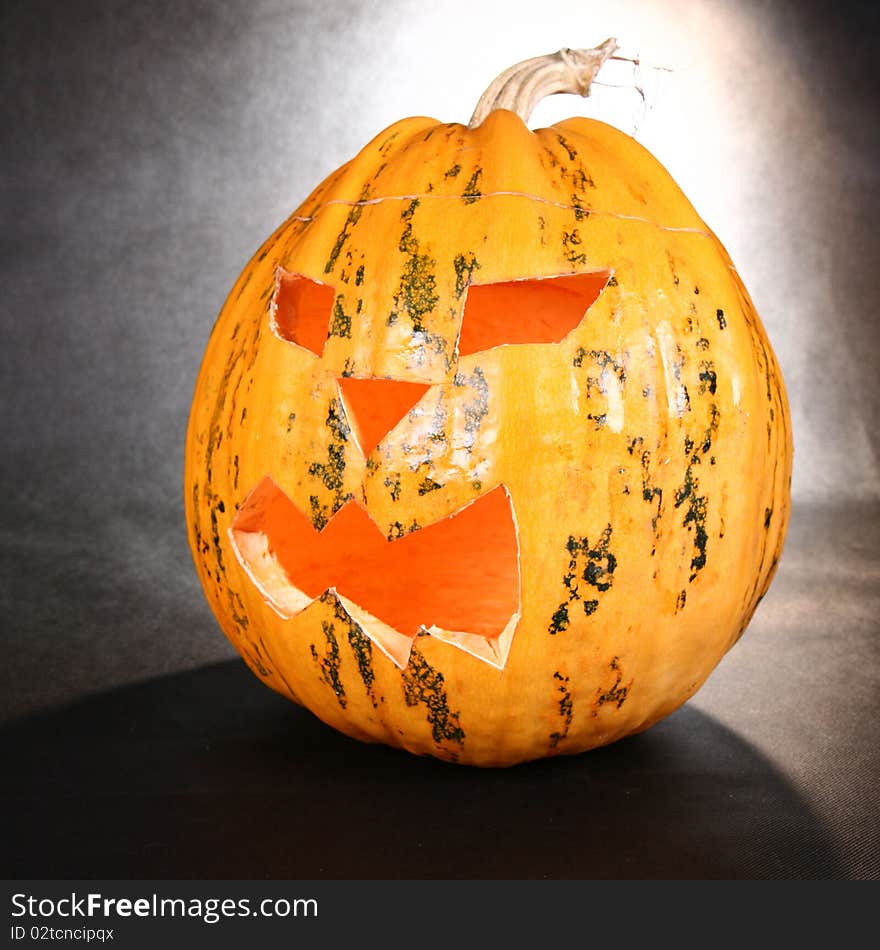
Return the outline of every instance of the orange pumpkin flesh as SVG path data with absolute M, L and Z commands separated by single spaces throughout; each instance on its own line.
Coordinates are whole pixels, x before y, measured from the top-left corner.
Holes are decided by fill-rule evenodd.
M 500 486 L 454 515 L 399 538 L 389 540 L 360 505 L 352 501 L 343 506 L 320 532 L 270 480 L 266 478 L 243 504 L 233 523 L 233 541 L 257 584 L 261 577 L 286 579 L 311 602 L 331 587 L 406 637 L 413 639 L 423 626 L 469 632 L 491 640 L 499 637 L 518 608 L 518 574 L 516 534 L 508 498 Z M 282 615 L 292 614 L 280 597 L 275 609 Z M 250 537 L 255 535 L 261 540 L 254 544 Z M 272 597 L 266 581 L 266 596 Z
M 343 408 L 358 446 L 364 455 L 370 455 L 384 437 L 419 400 L 430 387 L 426 384 L 407 381 L 348 377 L 340 377 L 338 381 Z
M 660 164 L 630 137 L 597 121 L 574 119 L 532 132 L 513 112 L 497 110 L 475 129 L 420 117 L 398 122 L 327 179 L 265 243 L 241 275 L 217 321 L 197 383 L 188 432 L 185 476 L 188 526 L 196 565 L 209 601 L 226 634 L 261 680 L 350 736 L 464 763 L 498 765 L 589 749 L 647 728 L 691 697 L 746 627 L 775 570 L 788 521 L 791 442 L 784 389 L 776 362 L 753 305 L 720 244 Z

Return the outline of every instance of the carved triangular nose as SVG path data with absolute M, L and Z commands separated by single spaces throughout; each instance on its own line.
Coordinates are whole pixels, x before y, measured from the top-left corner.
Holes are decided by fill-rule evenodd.
M 346 415 L 359 445 L 365 456 L 369 455 L 395 425 L 418 401 L 430 385 L 406 381 L 371 378 L 339 377 L 338 381 Z

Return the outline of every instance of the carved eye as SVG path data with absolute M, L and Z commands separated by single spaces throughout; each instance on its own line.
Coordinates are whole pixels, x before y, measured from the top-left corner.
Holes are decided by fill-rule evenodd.
M 589 273 L 519 280 L 468 287 L 457 352 L 461 357 L 505 344 L 544 343 L 559 342 L 581 322 L 587 309 L 596 301 L 611 277 L 610 269 Z
M 270 323 L 272 331 L 281 339 L 309 350 L 320 357 L 322 353 L 328 334 L 335 293 L 332 287 L 299 274 L 289 273 L 279 267 L 276 273 L 276 286 L 270 305 Z

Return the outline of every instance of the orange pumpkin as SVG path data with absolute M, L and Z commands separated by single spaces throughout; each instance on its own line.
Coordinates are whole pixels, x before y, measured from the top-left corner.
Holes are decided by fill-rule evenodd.
M 788 520 L 791 453 L 789 415 L 780 372 L 759 318 L 726 253 L 663 167 L 631 137 L 603 123 L 578 117 L 531 132 L 525 123 L 535 92 L 584 91 L 615 45 L 610 41 L 593 51 L 571 51 L 516 66 L 491 87 L 470 126 L 413 117 L 397 122 L 326 179 L 258 251 L 232 290 L 210 340 L 195 390 L 186 449 L 186 507 L 191 550 L 208 599 L 226 634 L 262 681 L 348 735 L 462 763 L 500 765 L 589 749 L 645 729 L 691 697 L 746 627 L 776 568 Z

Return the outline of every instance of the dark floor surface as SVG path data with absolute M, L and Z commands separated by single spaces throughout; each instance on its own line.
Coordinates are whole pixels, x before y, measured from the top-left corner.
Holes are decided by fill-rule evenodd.
M 880 747 L 878 510 L 796 509 L 780 572 L 747 632 L 691 703 L 645 734 L 592 753 L 495 771 L 457 767 L 347 740 L 264 687 L 234 658 L 204 604 L 180 537 L 132 523 L 107 529 L 114 541 L 93 550 L 59 532 L 24 547 L 7 544 L 2 551 L 6 654 L 1 684 L 7 715 L 0 730 L 5 814 L 13 816 L 2 850 L 6 878 L 872 878 L 880 877 Z

